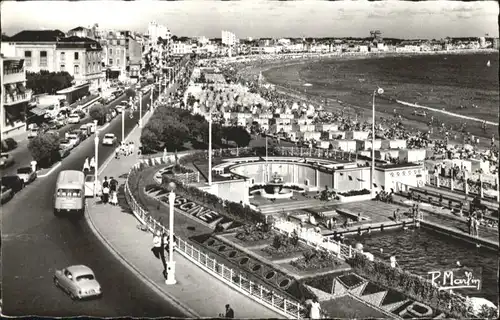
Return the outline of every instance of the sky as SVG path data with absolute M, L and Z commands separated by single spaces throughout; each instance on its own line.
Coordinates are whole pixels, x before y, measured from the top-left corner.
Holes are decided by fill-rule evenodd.
M 283 37 L 370 37 L 370 30 L 380 30 L 383 37 L 414 39 L 418 38 L 437 39 L 448 37 L 462 37 L 499 36 L 498 25 L 499 6 L 496 1 L 463 2 L 455 1 L 430 1 L 412 2 L 390 0 L 374 2 L 360 1 L 341 1 L 333 2 L 317 0 L 276 1 L 266 0 L 215 1 L 211 0 L 159 1 L 154 0 L 120 1 L 107 1 L 90 0 L 86 1 L 29 1 L 25 2 L 9 1 L 1 1 L 1 22 L 2 32 L 11 35 L 23 30 L 58 29 L 65 32 L 77 26 L 87 27 L 97 22 L 101 28 L 128 30 L 146 32 L 148 23 L 153 20 L 168 27 L 176 36 L 205 36 L 210 38 L 221 37 L 221 30 L 232 31 L 238 38 Z

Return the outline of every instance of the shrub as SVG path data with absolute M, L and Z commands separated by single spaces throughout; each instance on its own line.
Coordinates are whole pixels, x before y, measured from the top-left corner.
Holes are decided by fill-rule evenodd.
M 249 225 L 244 225 L 240 231 L 236 234 L 236 238 L 242 241 L 248 242 L 271 239 L 270 238 L 273 234 L 273 232 L 269 229 L 271 228 L 259 228 L 254 224 L 247 224 Z
M 339 193 L 340 195 L 348 197 L 349 196 L 354 196 L 370 194 L 370 191 L 366 189 L 361 189 L 363 190 L 352 190 L 347 192 Z
M 302 258 L 292 261 L 291 265 L 300 270 L 317 270 L 326 268 L 331 267 L 336 267 L 341 265 L 342 263 L 333 253 L 323 250 L 319 250 L 311 249 L 304 252 Z
M 106 114 L 107 112 L 106 107 L 105 107 L 101 104 L 94 104 L 89 110 L 89 114 L 93 120 L 98 120 L 98 124 L 103 125 L 106 119 Z
M 48 133 L 44 133 L 39 135 L 35 137 L 29 142 L 28 147 L 34 160 L 38 161 L 38 165 L 42 167 L 49 166 L 55 162 L 60 160 L 59 150 L 60 144 L 59 136 L 55 134 Z

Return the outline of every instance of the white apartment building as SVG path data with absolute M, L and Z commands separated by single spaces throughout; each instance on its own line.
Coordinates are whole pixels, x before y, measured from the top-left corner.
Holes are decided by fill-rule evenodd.
M 238 43 L 238 39 L 236 38 L 235 34 L 229 31 L 222 30 L 221 34 L 222 44 L 228 46 L 234 46 Z
M 182 55 L 189 54 L 193 52 L 193 45 L 189 43 L 177 41 L 178 42 L 172 42 L 171 47 L 171 51 L 172 55 Z
M 157 23 L 156 21 L 153 21 L 148 24 L 148 28 L 147 33 L 149 35 L 149 39 L 150 43 L 156 44 L 158 38 L 166 39 L 170 39 L 171 37 L 171 33 L 169 29 L 165 26 Z

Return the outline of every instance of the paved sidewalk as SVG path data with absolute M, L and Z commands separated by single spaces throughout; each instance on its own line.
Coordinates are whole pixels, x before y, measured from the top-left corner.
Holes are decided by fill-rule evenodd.
M 116 257 L 141 278 L 150 287 L 185 312 L 188 317 L 217 317 L 219 313 L 223 313 L 225 304 L 229 303 L 234 309 L 236 318 L 284 318 L 282 316 L 264 306 L 236 291 L 210 275 L 179 254 L 175 253 L 177 285 L 166 286 L 162 273 L 163 267 L 160 260 L 156 259 L 151 252 L 152 242 L 152 235 L 137 228 L 139 224 L 134 215 L 129 210 L 123 195 L 123 186 L 126 176 L 132 165 L 138 161 L 140 156 L 136 154 L 116 160 L 112 158 L 108 164 L 101 172 L 100 177 L 115 177 L 119 182 L 120 186 L 119 205 L 115 206 L 101 204 L 99 200 L 91 199 L 87 201 L 87 208 L 86 217 L 90 227 Z M 127 140 L 132 141 L 138 146 L 141 131 L 136 128 L 129 136 Z

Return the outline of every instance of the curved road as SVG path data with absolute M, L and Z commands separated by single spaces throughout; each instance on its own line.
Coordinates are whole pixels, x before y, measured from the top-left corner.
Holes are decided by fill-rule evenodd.
M 184 316 L 181 312 L 161 298 L 111 255 L 106 247 L 96 238 L 83 218 L 58 218 L 53 215 L 53 193 L 58 173 L 62 170 L 74 169 L 81 170 L 85 158 L 93 155 L 94 149 L 93 136 L 80 144 L 62 163 L 52 174 L 44 178 L 39 178 L 2 207 L 2 282 L 3 314 L 11 316 L 33 315 L 54 317 L 86 315 L 100 317 L 109 317 L 128 316 L 135 317 Z M 64 293 L 53 285 L 52 278 L 55 268 L 61 268 L 73 264 L 85 264 L 93 269 L 103 288 L 103 297 L 96 300 L 74 302 Z M 117 116 L 102 133 L 112 132 L 121 139 L 121 117 Z M 115 150 L 101 145 L 99 149 L 99 166 Z M 137 123 L 138 112 L 136 112 L 133 119 L 126 117 L 125 130 L 127 134 Z M 143 99 L 143 107 L 149 102 L 149 94 Z

